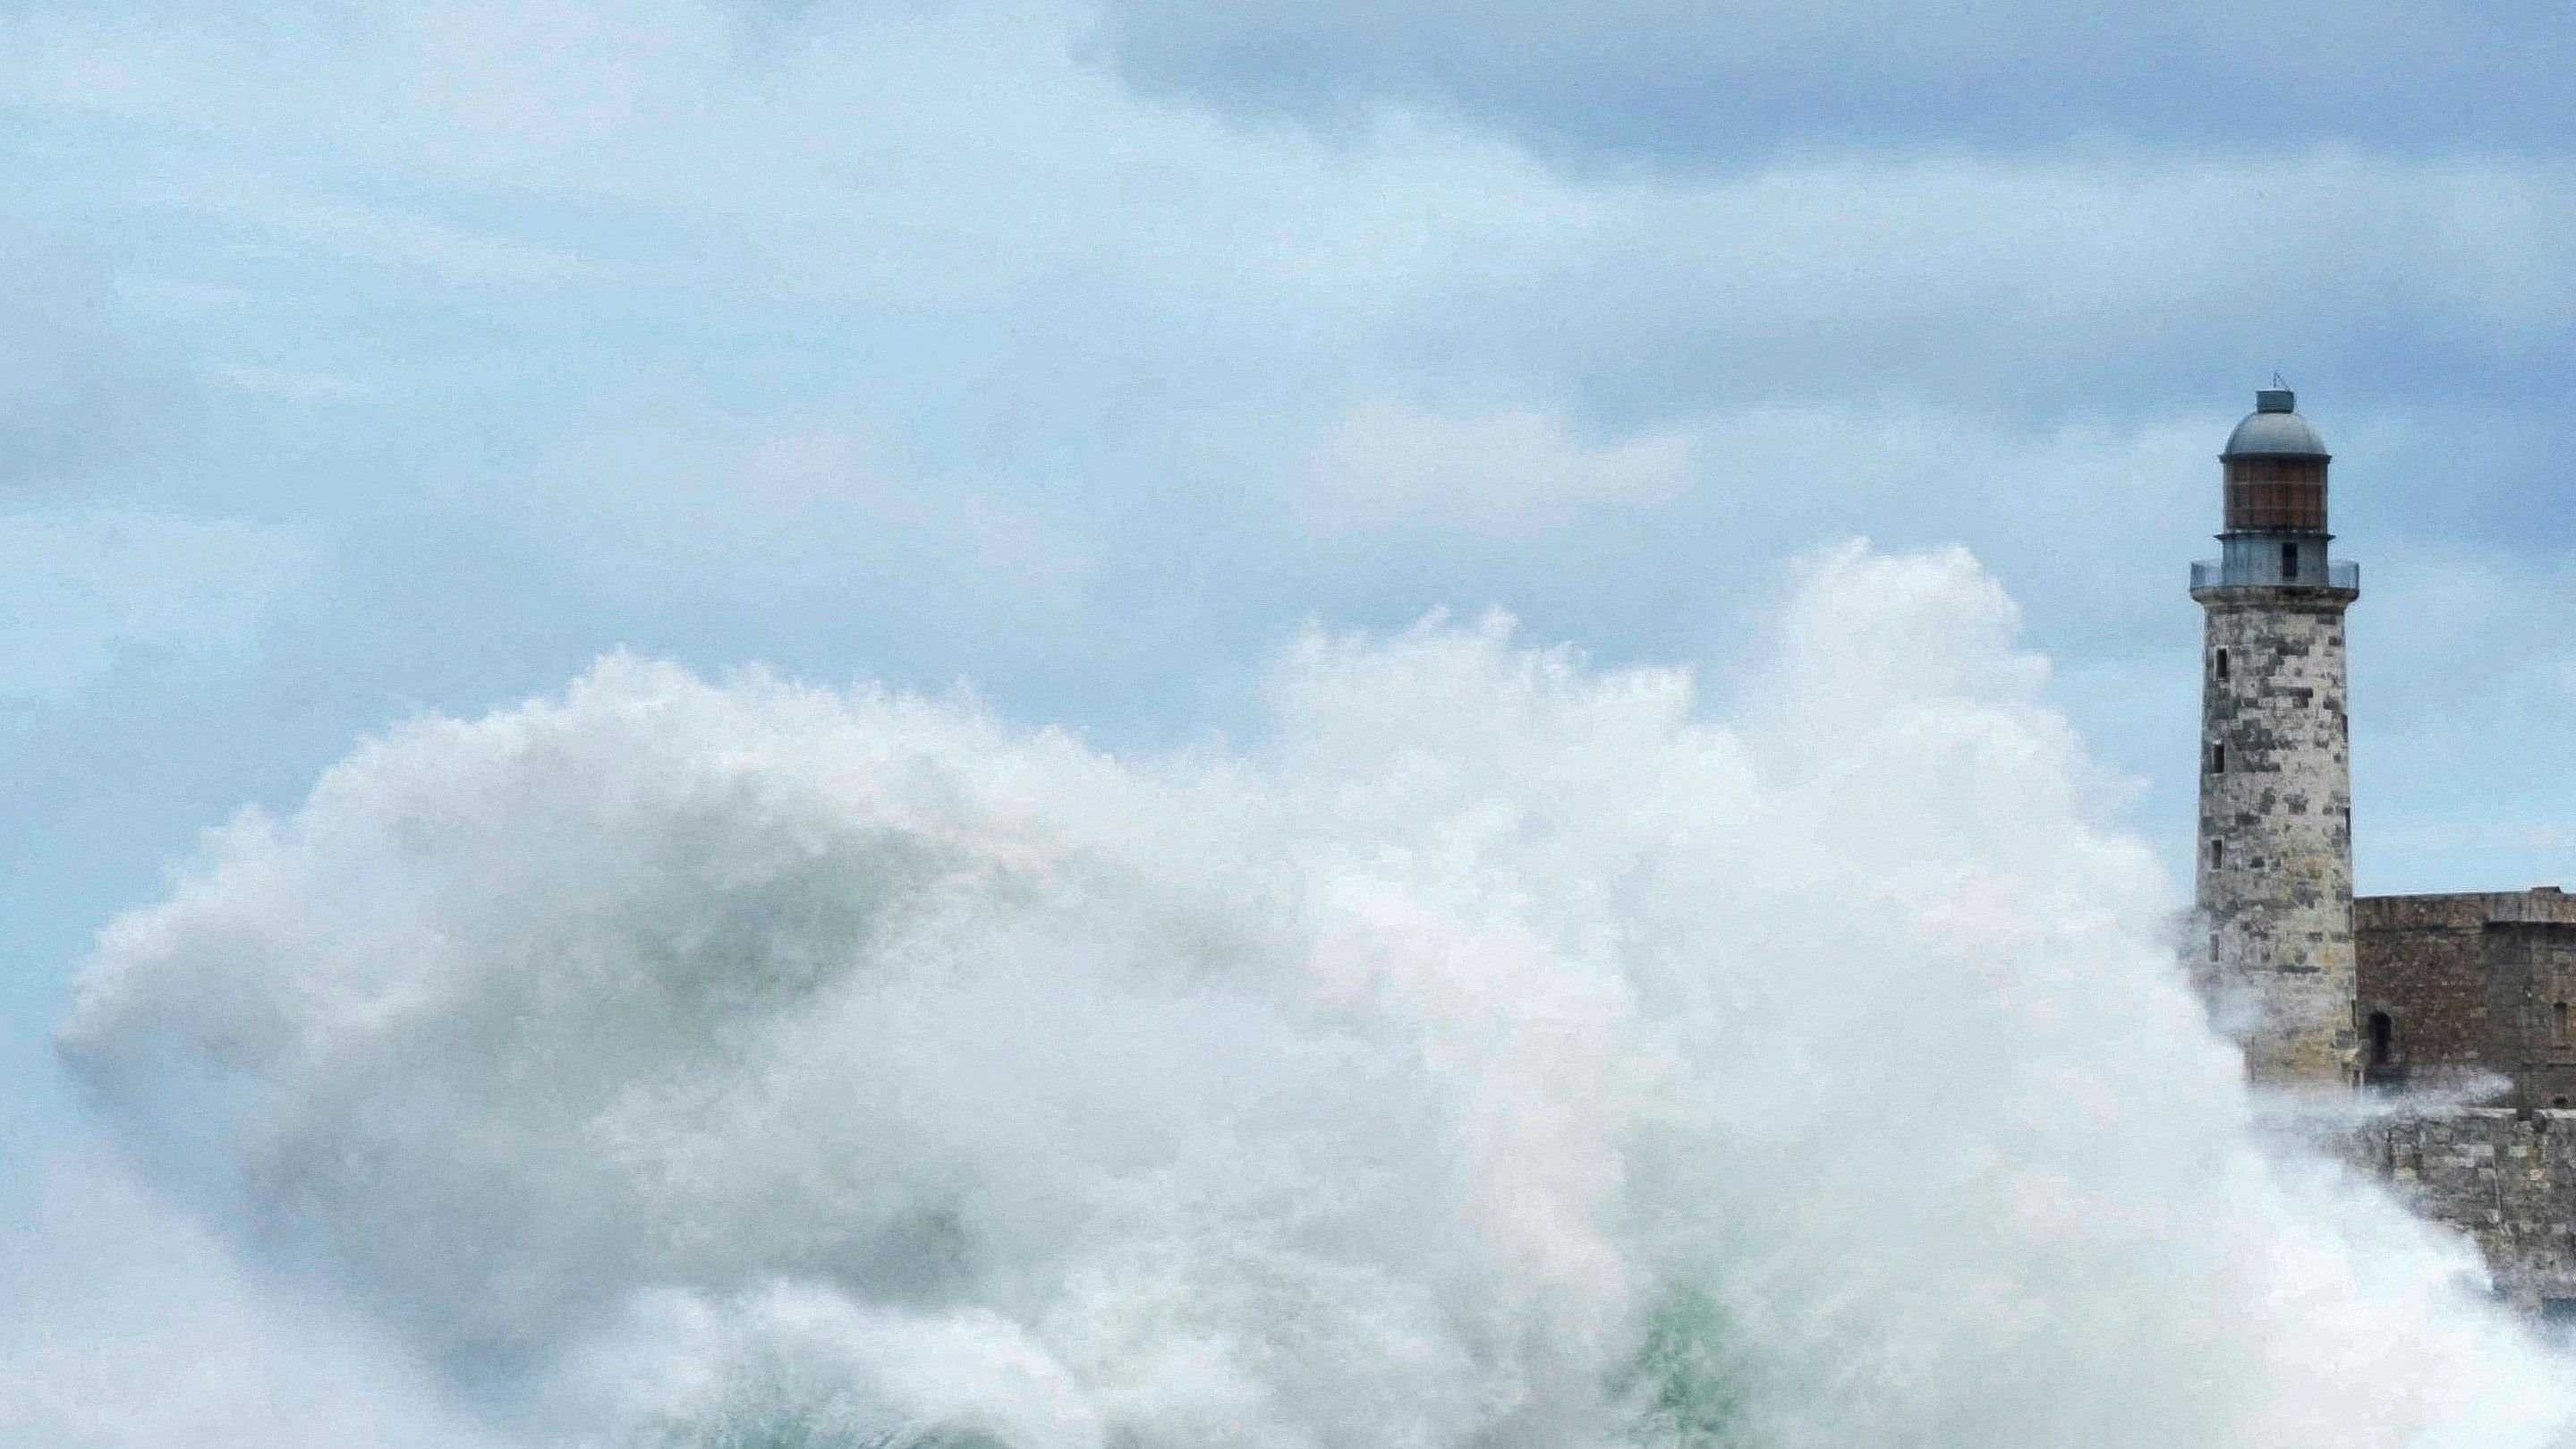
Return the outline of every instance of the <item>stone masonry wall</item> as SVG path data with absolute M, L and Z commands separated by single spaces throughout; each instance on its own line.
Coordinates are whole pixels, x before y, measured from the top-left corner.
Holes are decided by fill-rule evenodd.
M 2375 1013 L 2387 1017 L 2393 1070 L 2373 1072 L 2379 1080 L 2414 1088 L 2441 1087 L 2485 1075 L 2511 1081 L 2512 1093 L 2488 1105 L 2546 1108 L 2576 1103 L 2576 900 L 2552 887 L 2533 891 L 2360 898 L 2355 904 L 2357 1012 L 2365 1031 Z
M 2484 935 L 2485 898 L 2479 894 L 2359 898 L 2354 905 L 2359 1020 L 2367 1023 L 2373 1013 L 2386 1013 L 2391 1021 L 2392 1079 L 2416 1087 L 2440 1086 L 2487 1068 L 2490 1043 L 2486 1012 Z
M 2194 590 L 2206 610 L 2204 704 L 2196 902 L 2206 935 L 2203 983 L 2220 1019 L 2243 1041 L 2252 1078 L 2274 1085 L 2337 1086 L 2358 1070 L 2352 929 L 2348 738 L 2343 615 L 2353 593 L 2327 588 L 2232 585 Z
M 2454 1110 L 2377 1122 L 2351 1137 L 2346 1148 L 2358 1167 L 2384 1177 L 2421 1216 L 2461 1230 L 2477 1240 L 2500 1294 L 2527 1311 L 2576 1307 L 2576 1111 Z
M 2486 1002 L 2494 1058 L 2513 1064 L 2506 1070 L 2516 1086 L 2510 1106 L 2564 1108 L 2576 1104 L 2576 924 L 2547 921 L 2490 919 L 2484 932 L 2489 962 Z

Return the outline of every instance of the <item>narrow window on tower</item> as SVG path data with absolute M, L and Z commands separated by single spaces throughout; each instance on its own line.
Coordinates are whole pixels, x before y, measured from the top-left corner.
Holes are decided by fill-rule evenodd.
M 2225 681 L 2229 678 L 2229 651 L 2223 647 L 2215 651 L 2213 663 L 2213 675 L 2216 680 Z
M 2282 578 L 2286 581 L 2296 579 L 2298 572 L 2298 546 L 2294 543 L 2285 543 L 2281 546 L 2281 568 Z
M 2209 769 L 2212 774 L 2225 772 L 2225 752 L 2223 743 L 2212 743 L 2209 753 Z
M 2223 841 L 2213 838 L 2208 845 L 2208 858 L 2210 867 L 2214 869 L 2222 867 L 2224 862 L 2224 852 Z
M 2563 1001 L 2553 1004 L 2551 1015 L 2551 1041 L 2553 1046 L 2563 1048 L 2569 1045 L 2570 1015 L 2569 1004 Z

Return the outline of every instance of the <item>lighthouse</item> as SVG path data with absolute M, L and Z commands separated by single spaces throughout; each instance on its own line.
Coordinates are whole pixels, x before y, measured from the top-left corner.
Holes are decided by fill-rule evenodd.
M 2242 1044 L 2251 1080 L 2267 1087 L 2314 1090 L 2350 1087 L 2358 1074 L 2344 613 L 2359 594 L 2357 565 L 2329 557 L 2328 453 L 2318 432 L 2296 410 L 2293 392 L 2284 387 L 2257 391 L 2256 410 L 2236 426 L 2223 453 L 2224 521 L 2221 558 L 2193 563 L 2190 593 L 2205 612 L 2196 915 L 2205 956 L 2196 964 L 2217 1018 Z

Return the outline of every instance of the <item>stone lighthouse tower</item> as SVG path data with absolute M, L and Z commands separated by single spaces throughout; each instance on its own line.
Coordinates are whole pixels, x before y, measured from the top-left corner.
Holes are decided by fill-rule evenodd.
M 2207 954 L 2200 971 L 2219 1020 L 2244 1044 L 2250 1076 L 2257 1084 L 2315 1089 L 2348 1086 L 2357 1076 L 2349 768 L 2344 614 L 2359 593 L 2357 566 L 2329 559 L 2327 451 L 2285 387 L 2258 391 L 2256 410 L 2236 427 L 2222 455 L 2225 504 L 2222 558 L 2193 564 L 2191 596 L 2206 610 L 2196 902 Z

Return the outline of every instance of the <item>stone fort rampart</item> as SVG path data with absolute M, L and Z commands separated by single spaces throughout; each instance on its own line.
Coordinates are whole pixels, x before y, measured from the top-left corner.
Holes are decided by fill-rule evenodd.
M 2386 1089 L 2454 1090 L 2480 1080 L 2502 1089 L 2486 1105 L 2549 1109 L 2576 1106 L 2576 899 L 2554 886 L 2530 891 L 2363 897 L 2353 903 L 2358 964 L 2355 1009 L 2362 1036 L 2364 1081 Z
M 2385 1179 L 2419 1215 L 2463 1232 L 2476 1240 L 2500 1296 L 2547 1319 L 2576 1319 L 2576 1193 L 2576 1111 L 2453 1108 L 2380 1120 L 2345 1137 L 2344 1153 L 2357 1167 Z

